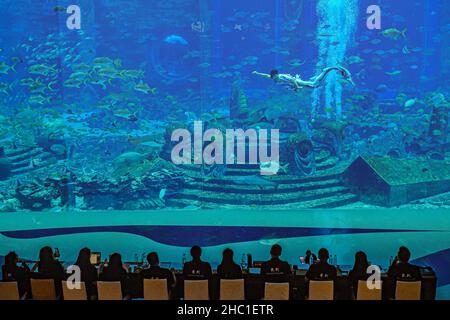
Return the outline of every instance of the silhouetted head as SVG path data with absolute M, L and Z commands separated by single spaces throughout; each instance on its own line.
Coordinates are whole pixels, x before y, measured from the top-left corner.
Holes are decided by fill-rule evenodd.
M 88 248 L 84 248 L 79 251 L 78 259 L 77 257 L 76 265 L 80 266 L 81 265 L 89 265 L 90 263 L 91 250 Z
M 282 247 L 280 245 L 276 244 L 272 246 L 270 253 L 273 259 L 274 258 L 279 258 L 281 256 L 282 252 Z
M 195 260 L 199 260 L 200 258 L 202 253 L 202 249 L 198 246 L 193 246 L 190 251 L 190 253 L 193 259 Z
M 47 246 L 44 247 L 40 249 L 39 258 L 40 263 L 44 263 L 49 261 L 54 260 L 53 251 L 51 247 Z
M 279 71 L 275 69 L 270 72 L 270 76 L 273 80 L 274 79 L 279 75 Z
M 231 264 L 233 263 L 234 253 L 231 249 L 227 248 L 223 251 L 223 255 L 222 264 Z
M 18 255 L 14 252 L 9 252 L 5 257 L 5 261 L 4 263 L 6 272 L 12 271 L 16 266 L 18 261 Z
M 46 246 L 42 248 L 41 249 L 39 253 L 38 272 L 46 272 L 46 270 L 52 266 L 55 261 L 53 251 L 51 247 L 47 246 Z
M 147 255 L 147 260 L 150 266 L 158 266 L 159 264 L 159 258 L 157 253 L 156 252 L 152 252 Z
M 311 255 L 311 250 L 308 249 L 306 252 L 307 257 L 309 255 Z
M 122 264 L 123 266 L 121 255 L 118 253 L 113 253 L 110 257 L 110 258 L 108 266 L 112 268 L 113 269 L 117 269 L 122 268 Z
M 329 253 L 327 249 L 325 248 L 321 248 L 318 253 L 318 257 L 321 262 L 327 262 L 327 261 L 329 257 Z
M 365 271 L 369 267 L 369 263 L 367 257 L 367 256 L 364 252 L 360 251 L 355 254 L 355 259 L 354 270 L 358 270 Z
M 397 256 L 399 261 L 405 263 L 407 263 L 409 260 L 411 256 L 409 249 L 403 246 L 399 248 L 398 254 Z

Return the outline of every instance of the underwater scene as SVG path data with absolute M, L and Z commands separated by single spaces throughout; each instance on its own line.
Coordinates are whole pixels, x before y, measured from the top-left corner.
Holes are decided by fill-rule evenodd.
M 450 100 L 450 3 L 445 0 L 127 0 L 1 0 L 0 9 L 0 262 L 14 249 L 24 261 L 35 261 L 41 247 L 51 245 L 67 266 L 74 262 L 80 248 L 87 246 L 105 258 L 117 251 L 132 265 L 143 265 L 147 251 L 160 252 L 163 265 L 180 270 L 194 244 L 203 247 L 203 258 L 217 268 L 224 248 L 232 248 L 243 269 L 253 261 L 267 261 L 272 244 L 283 246 L 283 260 L 300 269 L 305 251 L 317 252 L 323 247 L 330 249 L 330 263 L 347 272 L 355 262 L 355 253 L 361 250 L 385 273 L 401 245 L 411 249 L 411 263 L 422 267 L 423 277 L 434 283 L 426 298 L 450 299 L 450 137 L 449 122 Z
M 103 0 L 58 1 L 2 0 L 0 7 L 0 212 L 49 212 L 103 210 L 216 209 L 277 209 L 447 208 L 450 204 L 449 68 L 450 64 L 450 4 L 444 0 L 389 1 L 375 0 L 262 0 L 258 1 L 214 0 L 143 0 L 125 1 Z

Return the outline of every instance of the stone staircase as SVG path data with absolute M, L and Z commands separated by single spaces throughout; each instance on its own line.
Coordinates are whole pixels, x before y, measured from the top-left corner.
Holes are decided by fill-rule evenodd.
M 237 165 L 227 166 L 225 175 L 218 177 L 202 175 L 201 166 L 193 165 L 183 167 L 184 171 L 190 178 L 190 182 L 184 184 L 180 191 L 175 192 L 166 198 L 166 206 L 170 207 L 183 208 L 195 206 L 206 209 L 252 209 L 295 209 L 318 208 L 334 208 L 348 205 L 359 201 L 358 196 L 352 193 L 341 181 L 341 174 L 347 167 L 349 163 L 337 159 L 325 151 L 316 151 L 316 173 L 311 176 L 299 176 L 287 174 L 281 170 L 275 176 L 261 176 L 259 165 Z M 33 172 L 37 170 L 50 167 L 56 160 L 54 155 L 36 147 L 5 150 L 5 154 L 12 164 L 11 175 L 18 176 Z
M 49 152 L 44 152 L 42 148 L 34 147 L 27 147 L 23 148 L 5 150 L 5 155 L 9 160 L 12 164 L 11 175 L 19 175 L 43 168 L 49 165 L 49 160 L 53 157 Z
M 185 171 L 192 177 L 192 182 L 186 185 L 183 190 L 168 199 L 168 206 L 184 207 L 195 206 L 207 209 L 225 208 L 240 209 L 256 208 L 261 209 L 288 209 L 311 208 L 333 208 L 347 205 L 358 201 L 358 196 L 354 194 L 340 181 L 341 174 L 348 164 L 341 162 L 326 151 L 317 152 L 316 161 L 317 171 L 313 176 L 305 177 L 294 176 L 281 172 L 274 176 L 260 176 L 259 165 L 238 165 L 228 166 L 225 175 L 219 178 L 212 178 L 201 176 L 200 166 L 184 166 Z

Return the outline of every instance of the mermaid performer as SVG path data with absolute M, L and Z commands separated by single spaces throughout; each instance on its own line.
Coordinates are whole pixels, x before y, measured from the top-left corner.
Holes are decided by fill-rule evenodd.
M 289 74 L 280 74 L 277 70 L 273 70 L 268 74 L 258 72 L 254 70 L 253 74 L 266 78 L 273 79 L 275 83 L 278 83 L 296 92 L 300 89 L 305 88 L 310 88 L 312 89 L 320 87 L 326 77 L 331 71 L 335 70 L 347 81 L 353 85 L 355 85 L 352 79 L 351 74 L 348 70 L 341 66 L 332 67 L 326 68 L 318 75 L 314 77 L 309 80 L 302 80 L 299 74 L 294 76 Z

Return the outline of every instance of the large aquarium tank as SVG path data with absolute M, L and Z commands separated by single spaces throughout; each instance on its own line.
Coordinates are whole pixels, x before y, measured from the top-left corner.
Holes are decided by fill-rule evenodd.
M 206 257 L 215 262 L 225 246 L 233 246 L 238 257 L 252 252 L 256 259 L 267 259 L 270 244 L 282 243 L 285 259 L 294 265 L 305 250 L 328 246 L 338 264 L 352 264 L 356 250 L 365 249 L 371 260 L 385 266 L 401 244 L 410 246 L 415 263 L 432 267 L 438 275 L 438 298 L 450 298 L 450 234 L 450 133 L 449 129 L 450 5 L 446 0 L 271 0 L 249 1 L 225 0 L 97 0 L 61 1 L 1 0 L 0 7 L 0 245 L 2 256 L 12 249 L 31 260 L 45 243 L 59 248 L 68 262 L 84 244 L 106 255 L 117 250 L 130 259 L 156 248 L 167 260 L 179 262 L 192 244 L 203 245 Z

